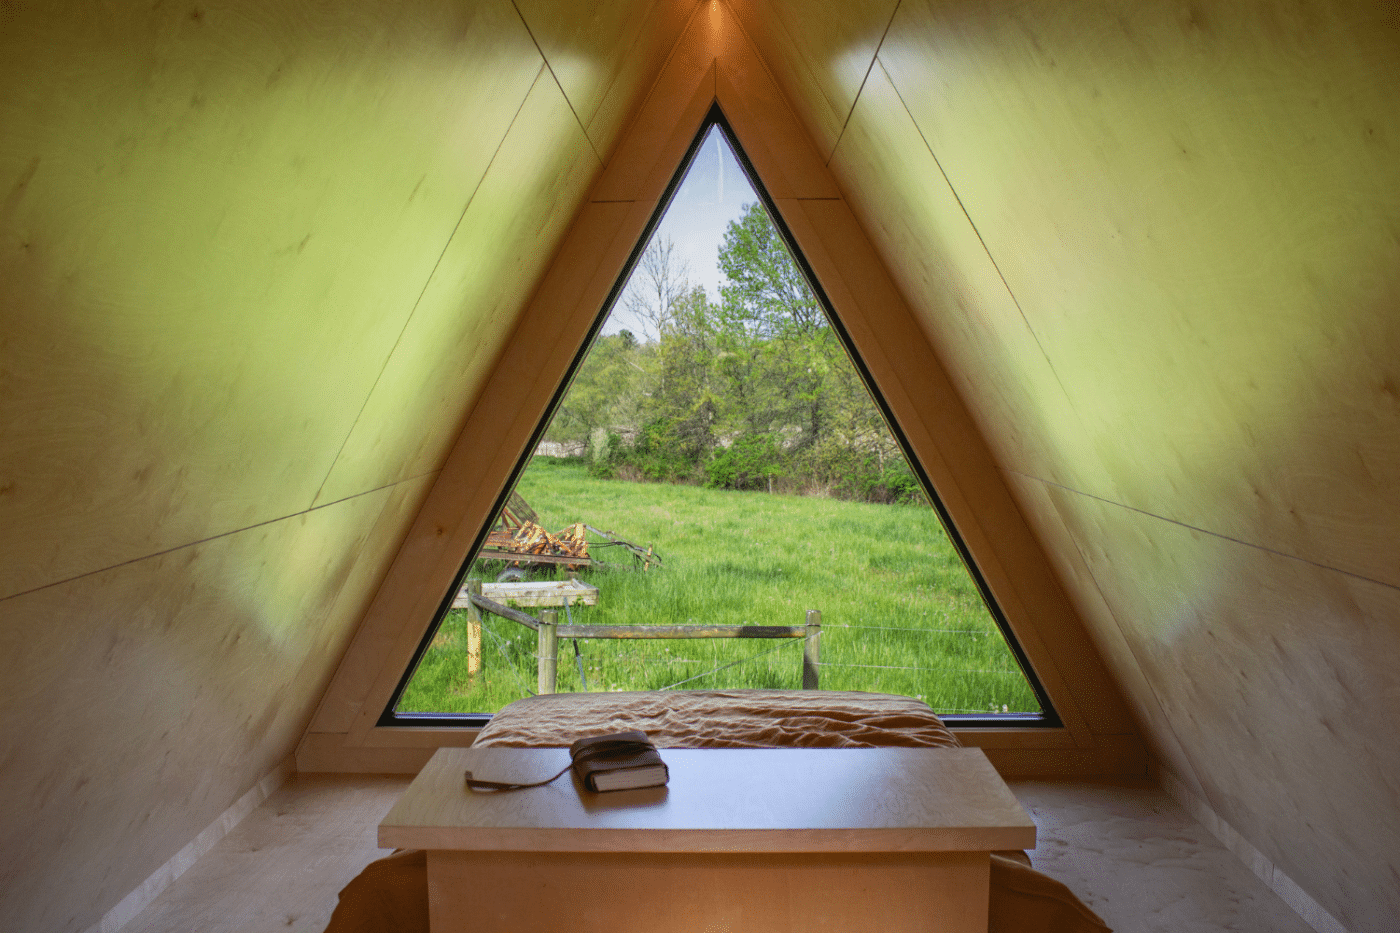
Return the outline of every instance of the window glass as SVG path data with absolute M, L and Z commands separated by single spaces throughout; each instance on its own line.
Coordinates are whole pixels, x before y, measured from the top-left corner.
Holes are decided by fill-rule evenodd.
M 503 509 L 465 578 L 480 585 L 486 598 L 538 620 L 551 608 L 562 626 L 590 626 L 590 637 L 557 639 L 550 685 L 541 678 L 539 631 L 527 621 L 469 607 L 465 589 L 429 639 L 395 708 L 398 714 L 487 713 L 551 685 L 558 692 L 656 689 L 811 688 L 895 693 L 921 698 L 941 714 L 1040 713 L 1040 702 L 994 616 L 857 369 L 718 125 L 711 127 Z M 692 638 L 599 637 L 619 626 L 647 626 Z M 786 627 L 783 637 L 714 637 L 740 626 Z

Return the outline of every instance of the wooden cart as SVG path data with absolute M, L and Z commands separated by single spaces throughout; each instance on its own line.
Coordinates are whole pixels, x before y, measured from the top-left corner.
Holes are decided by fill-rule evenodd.
M 589 568 L 617 569 L 622 565 L 600 561 L 590 553 L 590 547 L 595 550 L 618 546 L 631 554 L 634 566 L 646 570 L 663 563 L 651 546 L 643 548 L 608 531 L 603 531 L 579 521 L 555 533 L 550 533 L 540 524 L 538 515 L 517 492 L 512 492 L 495 527 L 491 530 L 477 556 L 478 560 L 502 560 L 507 565 L 498 577 L 501 582 L 523 580 L 529 569 L 540 569 L 552 565 L 562 565 L 573 571 Z M 587 533 L 603 540 L 589 542 Z

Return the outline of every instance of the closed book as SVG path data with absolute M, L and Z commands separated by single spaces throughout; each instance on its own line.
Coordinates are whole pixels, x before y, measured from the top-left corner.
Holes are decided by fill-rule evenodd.
M 659 753 L 642 732 L 632 731 L 589 737 L 578 740 L 571 745 L 570 750 L 574 771 L 587 790 L 598 792 L 658 786 L 666 784 L 669 776 L 667 768 Z

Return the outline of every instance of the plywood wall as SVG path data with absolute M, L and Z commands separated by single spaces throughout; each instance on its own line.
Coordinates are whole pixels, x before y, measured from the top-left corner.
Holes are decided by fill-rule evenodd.
M 0 11 L 0 751 L 0 930 L 85 930 L 292 752 L 510 329 L 629 113 L 668 52 L 688 5 L 646 1 L 610 5 L 606 17 L 512 0 L 318 3 L 6 3 Z
M 815 138 L 829 146 L 830 166 L 947 366 L 1165 765 L 1350 929 L 1388 930 L 1399 915 L 1400 745 L 1389 738 L 1400 707 L 1400 239 L 1400 21 L 1390 3 L 1087 2 L 904 0 L 853 5 L 838 26 L 798 1 L 736 6 Z M 851 66 L 879 36 L 868 70 Z

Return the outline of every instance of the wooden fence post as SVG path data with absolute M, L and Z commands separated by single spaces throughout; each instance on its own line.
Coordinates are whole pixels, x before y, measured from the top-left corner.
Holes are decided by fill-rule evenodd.
M 474 680 L 481 669 L 482 659 L 481 647 L 482 629 L 482 617 L 479 609 L 473 601 L 468 603 L 467 644 L 467 659 L 469 682 Z M 473 578 L 467 582 L 467 590 L 471 596 L 480 596 L 482 592 L 482 581 Z
M 542 612 L 538 633 L 538 694 L 552 694 L 556 692 L 557 676 L 557 657 L 558 651 L 557 626 L 558 610 L 549 609 Z
M 802 690 L 819 690 L 820 637 L 821 633 L 821 611 L 809 609 L 806 613 L 806 631 L 803 650 L 803 679 Z

